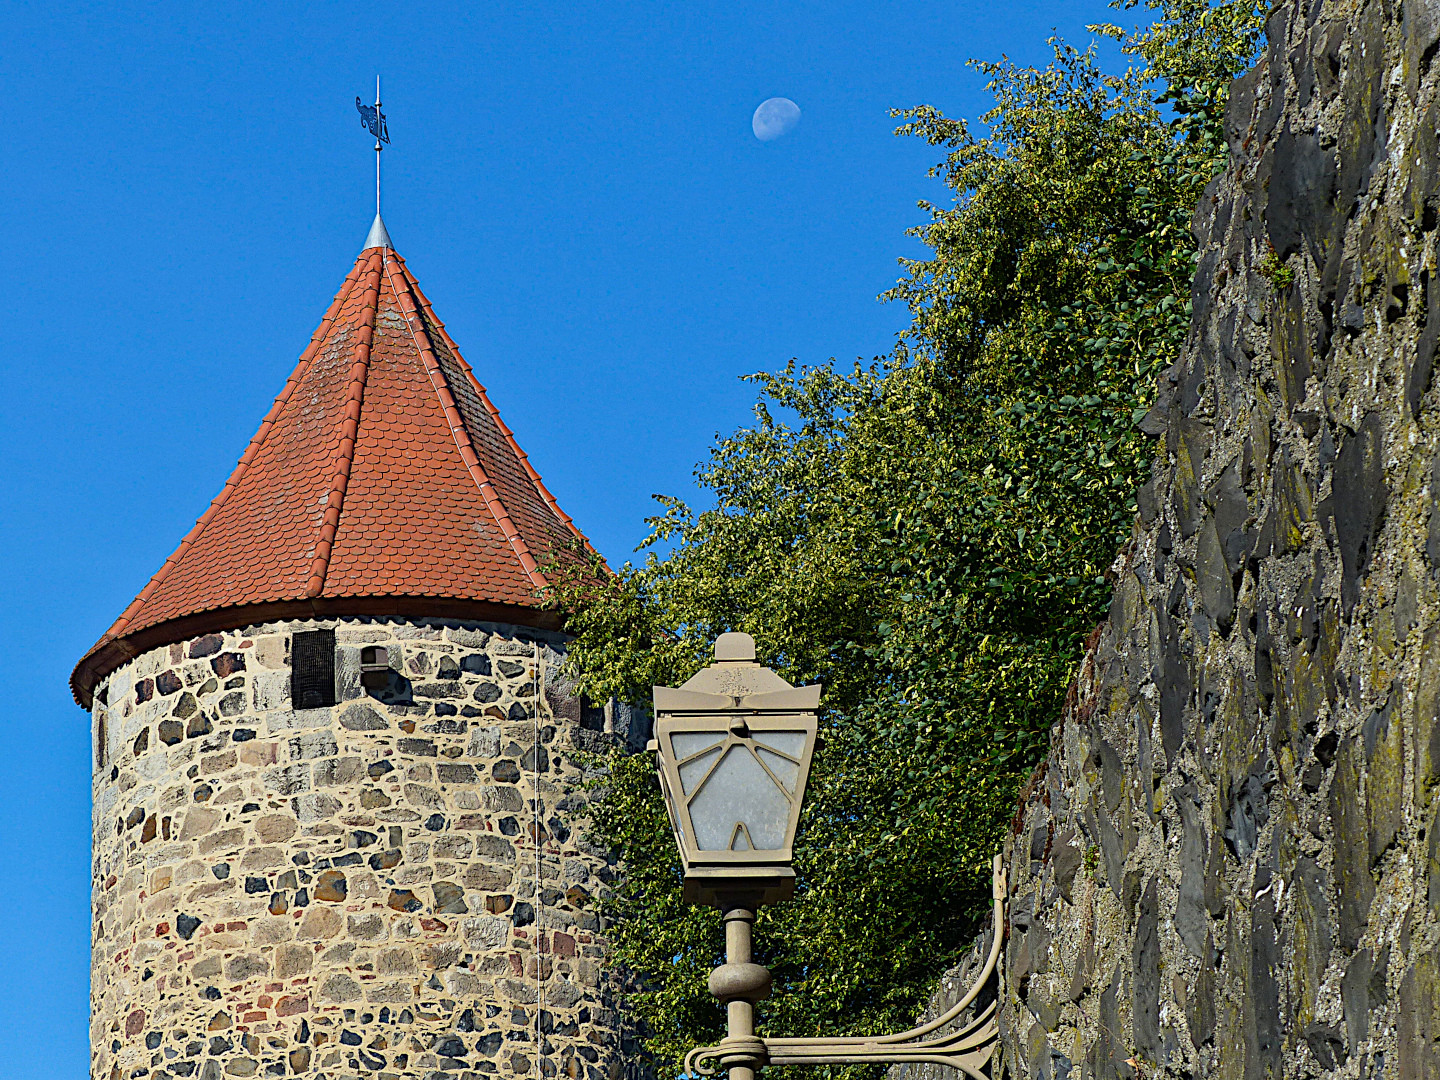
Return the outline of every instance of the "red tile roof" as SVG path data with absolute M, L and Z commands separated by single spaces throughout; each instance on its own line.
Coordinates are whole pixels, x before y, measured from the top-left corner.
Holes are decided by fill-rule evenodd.
M 553 628 L 561 617 L 541 604 L 548 558 L 570 558 L 583 537 L 546 489 L 398 254 L 386 246 L 363 250 L 289 379 L 222 490 L 173 554 L 76 668 L 71 680 L 76 699 L 86 706 L 98 681 L 130 657 L 150 648 L 214 630 L 275 618 L 352 614 L 469 617 Z

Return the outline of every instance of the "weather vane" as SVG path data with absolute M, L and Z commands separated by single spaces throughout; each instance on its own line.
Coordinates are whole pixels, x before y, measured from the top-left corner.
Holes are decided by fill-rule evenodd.
M 376 87 L 376 98 L 373 106 L 363 104 L 360 97 L 356 96 L 355 103 L 363 126 L 375 137 L 376 165 L 376 212 L 378 217 L 380 213 L 381 169 L 381 153 L 384 145 L 390 142 L 386 119 L 381 109 L 380 78 L 377 74 Z

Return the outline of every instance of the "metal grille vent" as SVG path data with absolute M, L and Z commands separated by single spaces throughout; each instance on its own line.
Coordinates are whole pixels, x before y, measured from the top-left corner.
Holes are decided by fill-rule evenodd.
M 292 662 L 291 699 L 293 707 L 300 709 L 328 707 L 336 704 L 335 681 L 335 631 L 328 629 L 294 633 L 292 641 Z

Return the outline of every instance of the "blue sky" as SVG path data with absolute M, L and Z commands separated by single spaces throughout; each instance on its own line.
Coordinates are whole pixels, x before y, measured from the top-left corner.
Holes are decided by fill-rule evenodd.
M 746 422 L 754 394 L 737 377 L 758 370 L 884 353 L 907 318 L 874 298 L 897 277 L 896 258 L 921 251 L 903 232 L 924 219 L 915 201 L 944 194 L 925 174 L 934 150 L 893 136 L 889 108 L 925 103 L 974 119 L 988 104 L 968 57 L 1044 63 L 1051 30 L 1083 43 L 1083 24 L 1110 16 L 1098 1 L 731 3 L 424 4 L 6 4 L 0 66 L 7 130 L 0 158 L 4 411 L 0 434 L 0 654 L 8 666 L 0 738 L 7 773 L 0 795 L 8 977 L 0 979 L 0 1052 L 9 1078 L 82 1076 L 88 1064 L 89 728 L 65 688 L 70 667 L 159 566 L 223 482 L 354 259 L 371 220 L 372 151 L 352 105 L 382 73 L 393 148 L 386 153 L 386 219 L 396 244 L 559 501 L 612 561 L 622 561 L 643 537 L 652 493 L 691 494 L 691 472 L 715 436 Z M 750 132 L 753 109 L 772 95 L 792 98 L 803 112 L 793 132 L 763 144 Z

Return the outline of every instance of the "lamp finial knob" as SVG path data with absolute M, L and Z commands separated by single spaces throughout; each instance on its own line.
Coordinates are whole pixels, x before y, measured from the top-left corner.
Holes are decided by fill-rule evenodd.
M 714 659 L 718 662 L 755 662 L 755 641 L 751 635 L 741 632 L 728 632 L 717 637 L 714 646 Z

